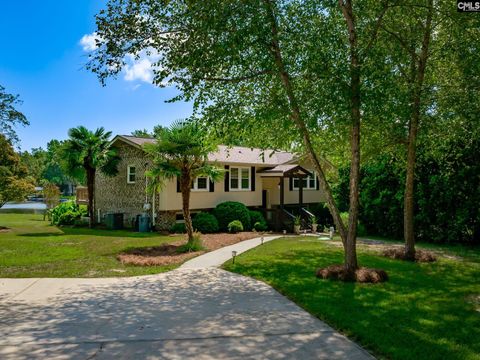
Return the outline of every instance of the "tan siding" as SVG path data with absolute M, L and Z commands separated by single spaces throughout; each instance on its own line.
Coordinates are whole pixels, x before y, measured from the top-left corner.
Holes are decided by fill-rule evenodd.
M 224 180 L 215 183 L 214 192 L 200 192 L 192 191 L 190 202 L 190 206 L 192 210 L 213 208 L 218 204 L 225 201 L 236 201 L 241 202 L 247 206 L 261 206 L 262 198 L 262 184 L 260 175 L 256 173 L 255 180 L 256 186 L 254 191 L 233 191 L 225 192 L 224 187 Z M 159 210 L 176 210 L 180 211 L 182 206 L 181 197 L 181 193 L 177 193 L 176 188 L 176 180 L 172 180 L 166 184 L 160 195 L 160 201 Z M 240 166 L 249 167 L 251 166 L 243 164 L 238 165 L 236 164 L 233 166 Z M 219 164 L 223 168 L 224 164 Z

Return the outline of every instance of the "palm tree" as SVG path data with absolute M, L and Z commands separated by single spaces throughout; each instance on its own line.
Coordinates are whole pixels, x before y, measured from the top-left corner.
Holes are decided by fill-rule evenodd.
M 69 138 L 65 143 L 63 151 L 67 172 L 73 177 L 79 179 L 86 180 L 88 191 L 88 200 L 89 224 L 92 228 L 95 222 L 94 210 L 95 176 L 98 169 L 107 176 L 115 176 L 118 172 L 117 166 L 120 159 L 115 148 L 110 147 L 110 142 L 111 132 L 106 132 L 103 127 L 98 128 L 93 132 L 82 126 L 69 129 Z
M 178 179 L 179 185 L 182 196 L 182 208 L 185 225 L 188 236 L 187 248 L 193 248 L 194 239 L 192 222 L 189 208 L 191 188 L 193 181 L 198 177 L 208 177 L 213 181 L 219 180 L 224 172 L 219 167 L 207 163 L 208 154 L 216 150 L 217 146 L 209 142 L 201 131 L 195 124 L 188 122 L 177 121 L 168 128 L 164 128 L 159 130 L 156 135 L 157 141 L 155 144 L 149 144 L 145 145 L 145 150 L 153 157 L 153 163 L 152 170 L 148 172 L 148 176 L 152 178 L 154 183 L 162 184 L 167 180 Z

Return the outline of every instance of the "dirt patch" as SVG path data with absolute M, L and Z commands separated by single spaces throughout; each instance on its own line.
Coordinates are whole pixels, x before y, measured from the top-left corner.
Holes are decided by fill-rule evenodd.
M 204 247 L 210 251 L 214 250 L 246 240 L 261 236 L 261 234 L 254 232 L 243 232 L 235 234 L 224 233 L 214 234 L 202 234 L 201 237 Z
M 123 264 L 142 266 L 157 266 L 177 264 L 181 263 L 202 253 L 202 252 L 179 253 L 178 249 L 181 245 L 168 244 L 156 247 L 149 247 L 130 249 L 118 255 L 117 259 Z
M 184 253 L 179 253 L 178 248 L 186 242 L 186 239 L 181 241 L 177 241 L 173 243 L 154 247 L 146 247 L 129 249 L 118 255 L 117 259 L 123 264 L 143 266 L 160 266 L 180 264 L 190 259 L 206 252 L 214 250 L 243 241 L 260 236 L 257 232 L 243 232 L 235 234 L 222 233 L 218 234 L 201 234 L 202 243 L 205 249 L 204 251 L 200 251 Z
M 386 272 L 382 269 L 378 269 L 366 268 L 363 267 L 356 270 L 355 275 L 355 281 L 361 283 L 379 283 L 384 282 L 388 280 L 388 276 Z M 317 277 L 324 279 L 338 280 L 345 281 L 346 279 L 345 273 L 343 265 L 335 264 L 337 265 L 332 265 L 325 268 L 318 269 L 316 273 Z
M 2 233 L 9 232 L 10 230 L 10 228 L 2 226 L 0 226 L 0 233 Z
M 405 252 L 403 247 L 390 247 L 382 251 L 382 255 L 386 257 L 394 259 L 405 260 Z M 434 262 L 438 260 L 435 254 L 429 251 L 423 250 L 416 250 L 415 255 L 415 262 Z

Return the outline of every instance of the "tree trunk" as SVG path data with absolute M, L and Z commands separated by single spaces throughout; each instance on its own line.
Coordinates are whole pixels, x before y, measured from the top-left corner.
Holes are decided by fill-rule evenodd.
M 359 203 L 360 158 L 360 134 L 361 114 L 360 110 L 361 104 L 360 91 L 360 62 L 358 54 L 358 49 L 357 36 L 353 11 L 352 0 L 343 1 L 339 0 L 339 4 L 346 22 L 349 33 L 350 59 L 350 96 L 351 118 L 351 164 L 350 171 L 349 214 L 347 238 L 345 256 L 345 271 L 347 279 L 352 280 L 355 278 L 355 271 L 358 267 L 356 252 L 356 243 Z
M 405 260 L 415 261 L 415 242 L 414 219 L 414 185 L 416 158 L 416 142 L 421 110 L 421 101 L 422 91 L 428 56 L 433 14 L 433 0 L 430 0 L 425 26 L 425 30 L 420 54 L 418 57 L 418 64 L 416 67 L 416 72 L 414 79 L 412 93 L 412 109 L 409 127 L 407 151 L 407 155 L 406 176 L 404 198 L 404 228 L 405 250 Z M 415 55 L 412 61 L 416 62 Z
M 187 244 L 193 244 L 193 228 L 191 216 L 189 206 L 190 201 L 191 185 L 191 180 L 189 175 L 182 171 L 182 175 L 180 179 L 180 188 L 182 196 L 182 208 L 188 240 L 187 239 Z
M 271 0 L 264 0 L 266 6 L 267 14 L 270 22 L 272 35 L 271 50 L 277 69 L 281 81 L 286 93 L 290 107 L 292 120 L 300 132 L 309 157 L 313 164 L 317 172 L 321 189 L 325 193 L 328 207 L 341 237 L 343 245 L 345 246 L 347 237 L 345 226 L 342 221 L 331 190 L 320 162 L 315 152 L 307 129 L 304 121 L 301 115 L 300 108 L 297 101 L 290 78 L 285 66 L 282 55 L 278 37 L 278 27 L 273 5 Z
M 89 167 L 87 168 L 86 169 L 87 183 L 88 197 L 88 202 L 89 224 L 89 228 L 93 228 L 95 224 L 95 209 L 94 205 L 95 177 L 95 169 Z

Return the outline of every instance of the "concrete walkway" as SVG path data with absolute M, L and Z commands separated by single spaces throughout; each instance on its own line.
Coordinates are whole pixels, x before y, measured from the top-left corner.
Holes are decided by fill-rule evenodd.
M 205 268 L 220 267 L 224 263 L 232 258 L 232 251 L 236 251 L 238 255 L 255 247 L 261 245 L 261 237 L 247 240 L 228 246 L 227 246 L 192 259 L 184 263 L 180 268 L 187 269 L 198 269 Z M 264 236 L 263 242 L 265 243 L 281 237 L 277 235 L 278 236 Z
M 86 279 L 0 279 L 0 359 L 186 359 L 372 359 L 368 353 L 325 324 L 312 316 L 262 282 L 213 267 L 231 257 L 231 249 L 224 248 L 200 257 L 181 268 L 167 273 L 142 277 Z M 254 239 L 234 245 L 239 254 L 255 245 Z M 223 261 L 211 259 L 216 252 Z

